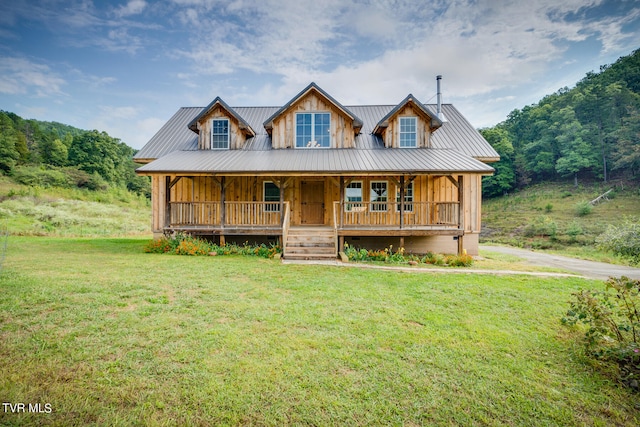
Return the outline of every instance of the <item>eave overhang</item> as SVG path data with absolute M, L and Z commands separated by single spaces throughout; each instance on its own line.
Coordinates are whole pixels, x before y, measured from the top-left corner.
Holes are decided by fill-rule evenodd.
M 425 105 L 420 102 L 410 93 L 406 98 L 395 107 L 377 123 L 372 133 L 376 135 L 381 135 L 389 125 L 389 122 L 402 110 L 407 106 L 412 106 L 417 111 L 423 115 L 423 118 L 429 122 L 430 130 L 432 131 L 442 126 L 443 122 L 437 116 L 437 114 L 432 111 Z
M 311 92 L 315 92 L 335 107 L 352 120 L 352 125 L 356 134 L 359 132 L 363 125 L 363 121 L 327 93 L 319 87 L 316 83 L 313 82 L 304 89 L 266 120 L 264 121 L 263 126 L 270 135 L 273 128 L 273 122 L 280 116 L 286 113 L 292 106 Z
M 188 126 L 190 130 L 197 134 L 199 133 L 198 123 L 219 106 L 231 117 L 237 121 L 240 130 L 248 137 L 252 137 L 256 135 L 255 131 L 251 127 L 236 111 L 225 103 L 220 97 L 217 97 L 206 107 L 190 122 Z

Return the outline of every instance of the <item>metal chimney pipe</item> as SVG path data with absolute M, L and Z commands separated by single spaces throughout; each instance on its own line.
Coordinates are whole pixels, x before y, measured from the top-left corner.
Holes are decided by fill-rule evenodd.
M 436 76 L 437 84 L 437 114 L 438 118 L 441 118 L 442 114 L 442 100 L 441 87 L 441 83 L 442 75 L 438 75 Z

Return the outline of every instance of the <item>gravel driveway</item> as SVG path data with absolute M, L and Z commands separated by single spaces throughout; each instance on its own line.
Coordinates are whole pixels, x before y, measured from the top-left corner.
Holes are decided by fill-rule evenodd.
M 605 280 L 612 276 L 616 277 L 623 276 L 640 280 L 640 268 L 635 268 L 604 263 L 571 258 L 563 256 L 510 247 L 500 246 L 486 246 L 480 245 L 480 256 L 483 251 L 497 252 L 517 256 L 526 260 L 531 264 L 558 268 L 573 272 L 580 275 L 591 278 Z

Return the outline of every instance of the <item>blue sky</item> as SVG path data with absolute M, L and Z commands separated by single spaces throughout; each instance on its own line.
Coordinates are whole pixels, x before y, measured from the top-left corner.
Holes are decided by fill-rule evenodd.
M 231 106 L 280 106 L 313 81 L 343 104 L 397 104 L 410 92 L 424 103 L 435 102 L 436 75 L 442 74 L 443 102 L 453 103 L 476 127 L 492 126 L 504 120 L 512 110 L 531 104 L 565 86 L 572 86 L 589 71 L 598 71 L 600 65 L 609 64 L 640 47 L 640 5 L 635 1 L 611 0 L 312 0 L 221 1 L 217 0 L 111 1 L 69 0 L 24 0 L 0 2 L 0 109 L 28 118 L 66 123 L 80 128 L 102 130 L 139 149 L 180 106 L 205 106 L 218 95 Z

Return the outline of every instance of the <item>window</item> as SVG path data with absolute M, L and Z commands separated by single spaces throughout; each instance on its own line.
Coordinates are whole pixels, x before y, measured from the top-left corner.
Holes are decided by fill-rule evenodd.
M 370 198 L 371 206 L 371 211 L 387 211 L 387 181 L 372 181 L 371 184 Z
M 347 204 L 345 206 L 345 211 L 359 211 L 363 209 L 362 200 L 362 181 L 355 181 L 350 183 L 346 187 L 345 196 Z
M 296 148 L 329 148 L 331 140 L 330 127 L 331 122 L 330 113 L 296 113 Z
M 266 203 L 265 208 L 266 212 L 280 212 L 280 190 L 274 183 L 269 181 L 264 181 L 263 201 Z
M 211 129 L 211 149 L 229 149 L 229 119 L 213 119 Z
M 413 181 L 405 188 L 404 195 L 404 212 L 413 212 Z M 397 207 L 397 211 L 400 211 L 400 189 L 401 188 L 397 187 L 396 194 Z
M 401 148 L 413 148 L 417 146 L 417 132 L 416 117 L 399 117 L 400 125 L 399 144 Z

